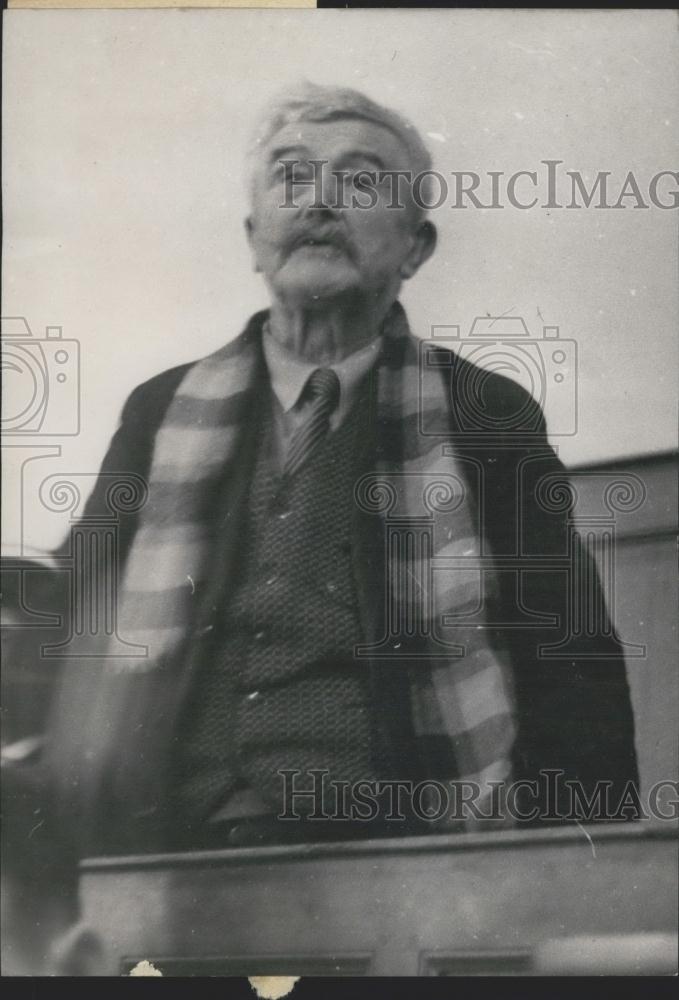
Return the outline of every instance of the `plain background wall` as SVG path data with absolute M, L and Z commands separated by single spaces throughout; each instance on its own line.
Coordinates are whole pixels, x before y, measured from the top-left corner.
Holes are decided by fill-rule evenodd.
M 35 501 L 36 483 L 51 472 L 96 472 L 125 398 L 136 383 L 163 369 L 204 354 L 237 334 L 250 312 L 266 303 L 265 290 L 251 270 L 243 229 L 242 155 L 254 112 L 276 89 L 301 78 L 356 87 L 407 114 L 427 138 L 439 170 L 541 170 L 540 161 L 552 157 L 592 179 L 598 170 L 610 170 L 615 191 L 631 169 L 643 186 L 657 171 L 677 169 L 678 84 L 676 15 L 669 11 L 336 11 L 10 11 L 4 18 L 4 315 L 24 315 L 38 337 L 52 324 L 82 346 L 81 431 L 77 437 L 49 439 L 62 453 L 33 462 L 25 470 L 24 542 L 41 547 L 57 543 L 66 527 L 63 517 L 45 513 Z M 675 388 L 677 299 L 677 211 L 649 210 L 454 210 L 446 207 L 432 213 L 440 234 L 439 250 L 402 295 L 416 333 L 426 337 L 432 324 L 459 324 L 466 330 L 477 315 L 521 314 L 536 335 L 545 321 L 579 344 L 579 420 L 577 435 L 553 439 L 568 465 L 663 450 L 676 444 Z M 5 464 L 5 534 L 10 545 L 18 543 L 18 465 L 29 453 L 18 449 Z M 546 411 L 552 429 L 560 423 L 559 402 L 547 396 Z

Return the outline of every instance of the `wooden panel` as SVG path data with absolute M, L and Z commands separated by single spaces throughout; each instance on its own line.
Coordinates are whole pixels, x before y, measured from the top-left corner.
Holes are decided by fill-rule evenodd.
M 296 976 L 302 967 L 306 976 L 363 976 L 369 974 L 371 963 L 371 955 L 351 955 L 337 953 L 330 957 L 302 954 L 295 958 L 257 954 L 247 957 L 230 957 L 222 955 L 202 955 L 198 956 L 182 955 L 173 956 L 153 955 L 153 965 L 162 975 L 174 977 L 205 976 L 247 977 L 252 974 L 252 969 L 256 967 L 258 975 L 287 976 Z M 125 956 L 120 962 L 117 971 L 122 975 L 128 975 L 133 968 L 146 957 L 143 953 L 132 956 Z
M 677 614 L 676 549 L 674 539 L 660 537 L 637 540 L 630 538 L 618 545 L 616 556 L 616 596 L 615 619 L 620 638 L 632 643 L 642 643 L 645 647 L 645 655 L 640 658 L 627 658 L 627 667 L 635 718 L 637 752 L 640 771 L 642 797 L 656 781 L 676 780 L 679 772 L 679 745 L 677 710 L 679 703 L 679 672 L 677 668 Z
M 672 452 L 630 459 L 617 460 L 593 466 L 572 467 L 568 472 L 578 496 L 578 509 L 581 516 L 601 515 L 608 511 L 614 518 L 617 538 L 668 535 L 677 534 L 677 455 Z M 616 482 L 624 483 L 622 489 L 612 491 L 605 503 L 602 487 L 613 487 Z
M 602 499 L 605 487 L 627 480 L 631 485 L 626 509 L 624 490 L 619 494 L 621 509 L 609 514 L 613 519 L 616 540 L 614 586 L 607 586 L 606 599 L 619 636 L 624 643 L 646 647 L 643 656 L 627 655 L 627 668 L 634 711 L 642 797 L 657 781 L 676 780 L 679 773 L 679 736 L 677 724 L 677 706 L 679 702 L 679 672 L 677 668 L 677 610 L 679 591 L 676 570 L 677 498 L 677 455 L 662 454 L 568 470 L 579 497 L 576 511 L 581 518 L 604 513 L 608 510 Z M 607 575 L 600 566 L 602 581 L 606 587 Z
M 676 933 L 677 830 L 629 824 L 582 828 L 419 838 L 346 844 L 234 850 L 141 858 L 91 860 L 83 864 L 81 886 L 84 919 L 106 943 L 105 971 L 115 975 L 130 958 L 164 959 L 178 955 L 190 959 L 221 957 L 249 973 L 311 974 L 320 961 L 345 967 L 352 961 L 364 961 L 368 975 L 408 975 L 435 971 L 436 955 L 444 963 L 461 952 L 478 970 L 497 971 L 497 957 L 522 964 L 523 973 L 532 971 L 541 946 L 576 935 L 672 935 Z

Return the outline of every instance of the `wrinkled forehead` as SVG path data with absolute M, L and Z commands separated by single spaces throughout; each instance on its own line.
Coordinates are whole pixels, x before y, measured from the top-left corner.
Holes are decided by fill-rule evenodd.
M 402 170 L 411 167 L 409 152 L 396 133 L 382 124 L 361 118 L 347 116 L 334 118 L 329 121 L 303 121 L 287 123 L 263 144 L 258 158 L 264 167 L 282 158 L 309 158 L 327 160 L 334 166 L 340 167 L 344 161 L 351 162 L 360 159 L 373 162 L 377 168 L 389 170 Z

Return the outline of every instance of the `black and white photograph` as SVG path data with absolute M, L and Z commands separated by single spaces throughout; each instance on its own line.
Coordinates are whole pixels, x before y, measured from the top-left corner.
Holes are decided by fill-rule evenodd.
M 254 977 L 263 997 L 282 996 L 301 977 L 676 976 L 679 771 L 676 574 L 679 149 L 678 12 L 664 9 L 299 9 L 8 9 L 3 13 L 2 492 L 2 976 Z

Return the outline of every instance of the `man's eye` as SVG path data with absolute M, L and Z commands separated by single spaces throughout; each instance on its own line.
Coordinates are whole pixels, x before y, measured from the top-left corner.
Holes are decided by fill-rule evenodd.
M 351 178 L 352 183 L 355 189 L 360 190 L 368 188 L 374 188 L 379 185 L 379 174 L 374 168 L 364 167 L 352 171 Z
M 274 175 L 276 181 L 281 182 L 301 181 L 306 180 L 313 179 L 314 175 L 314 170 L 313 165 L 306 161 L 280 161 L 275 168 Z

